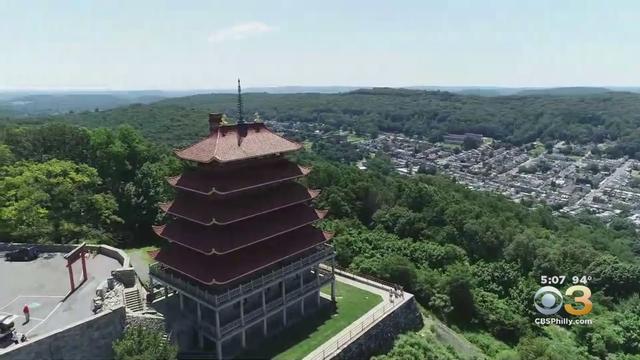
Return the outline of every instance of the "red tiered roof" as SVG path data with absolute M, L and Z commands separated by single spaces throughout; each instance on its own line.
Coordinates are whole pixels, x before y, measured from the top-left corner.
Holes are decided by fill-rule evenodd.
M 211 134 L 206 138 L 193 145 L 181 150 L 175 151 L 176 155 L 182 159 L 201 163 L 222 162 L 227 162 L 239 160 L 244 160 L 264 156 L 285 153 L 301 149 L 302 145 L 298 143 L 288 140 L 272 132 L 262 123 L 248 123 L 239 125 L 224 125 L 212 130 Z
M 318 196 L 321 191 L 308 189 L 300 184 L 293 182 L 275 186 L 267 191 L 243 195 L 231 198 L 212 199 L 201 195 L 183 192 L 178 193 L 174 201 L 160 205 L 163 211 L 169 214 L 193 221 L 203 225 L 224 225 L 283 208 L 308 201 Z
M 252 166 L 242 167 L 235 167 L 230 169 L 217 167 L 213 169 L 197 169 L 169 179 L 169 183 L 174 187 L 206 195 L 210 195 L 214 193 L 223 195 L 260 186 L 281 182 L 305 176 L 309 173 L 310 169 L 300 166 L 285 159 L 280 159 L 276 161 L 258 163 Z
M 311 226 L 306 226 L 298 229 L 245 248 L 233 252 L 225 255 L 205 255 L 175 243 L 170 243 L 168 247 L 162 249 L 156 254 L 155 259 L 170 268 L 206 285 L 225 284 L 274 264 L 310 249 L 329 240 L 332 236 Z
M 159 236 L 169 240 L 169 244 L 153 256 L 157 261 L 182 274 L 206 285 L 225 284 L 286 260 L 292 260 L 330 239 L 330 235 L 313 227 L 312 223 L 323 218 L 326 212 L 317 211 L 306 204 L 319 194 L 319 190 L 310 190 L 293 180 L 308 174 L 310 170 L 283 159 L 282 154 L 301 149 L 301 145 L 283 138 L 272 132 L 261 123 L 221 125 L 222 114 L 212 113 L 209 118 L 210 136 L 191 146 L 175 152 L 182 159 L 200 163 L 197 169 L 187 171 L 181 175 L 168 179 L 169 183 L 179 190 L 174 201 L 159 205 L 166 213 L 178 217 L 166 225 L 153 227 Z
M 325 217 L 326 211 L 319 211 L 303 204 L 299 204 L 248 219 L 248 220 L 223 226 L 214 225 L 210 226 L 199 225 L 185 220 L 177 220 L 166 225 L 154 227 L 155 233 L 166 239 L 207 255 L 227 253 L 274 237 L 312 223 Z

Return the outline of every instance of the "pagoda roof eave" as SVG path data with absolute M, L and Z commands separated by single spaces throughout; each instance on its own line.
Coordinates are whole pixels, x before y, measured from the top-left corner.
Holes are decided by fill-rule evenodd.
M 294 205 L 303 203 L 315 199 L 320 194 L 320 190 L 310 189 L 306 189 L 310 197 L 283 204 L 280 206 L 270 208 L 267 210 L 263 211 L 232 219 L 228 221 L 219 221 L 213 216 L 209 222 L 200 221 L 201 220 L 186 216 L 177 212 L 172 211 L 171 208 L 174 203 L 174 200 L 166 203 L 161 203 L 159 206 L 165 213 L 197 223 L 205 226 L 218 225 L 227 225 L 235 222 L 245 220 L 257 216 L 288 207 Z
M 207 164 L 216 163 L 223 164 L 236 162 L 266 157 L 269 156 L 276 156 L 293 152 L 300 150 L 304 146 L 300 144 L 296 144 L 299 145 L 293 149 L 273 152 L 250 156 L 246 156 L 238 159 L 226 160 L 221 160 L 213 157 L 205 161 L 200 160 L 191 157 L 180 155 L 181 150 L 178 149 L 173 151 L 176 156 L 182 160 L 195 162 L 203 164 Z
M 277 236 L 282 235 L 288 232 L 296 230 L 307 225 L 312 224 L 319 220 L 315 220 L 294 227 L 285 231 L 280 232 L 255 241 L 238 247 L 234 249 L 220 252 L 213 249 L 209 252 L 205 252 L 200 249 L 187 244 L 181 242 L 166 236 L 162 235 L 162 231 L 163 231 L 165 227 L 164 225 L 158 226 L 152 226 L 153 230 L 157 235 L 170 242 L 174 243 L 179 244 L 204 255 L 222 255 L 230 253 L 244 248 L 270 239 Z
M 257 239 L 255 240 L 224 251 L 220 251 L 213 247 L 212 246 L 210 251 L 205 251 L 201 248 L 196 247 L 190 244 L 189 242 L 174 238 L 163 234 L 167 225 L 152 226 L 154 233 L 167 241 L 181 245 L 205 255 L 221 255 L 230 253 L 261 242 L 284 234 L 314 223 L 324 218 L 328 211 L 324 210 L 319 210 L 313 209 L 317 216 L 317 218 L 286 229 Z
M 201 191 L 197 189 L 184 186 L 178 185 L 178 181 L 182 175 L 167 178 L 167 181 L 172 187 L 196 193 L 203 195 L 210 196 L 214 194 L 221 195 L 227 195 L 247 190 L 258 188 L 264 186 L 275 184 L 304 177 L 310 173 L 311 169 L 310 167 L 297 166 L 300 169 L 301 173 L 293 176 L 288 177 L 265 182 L 232 190 L 230 191 L 221 191 L 215 188 L 216 187 L 211 187 L 211 190 L 207 192 Z
M 241 124 L 227 125 L 222 125 L 214 129 L 208 136 L 185 148 L 173 150 L 177 157 L 184 160 L 206 164 L 214 162 L 221 163 L 228 163 L 292 152 L 303 148 L 302 144 L 282 137 L 274 133 L 263 123 L 254 123 Z
M 307 238 L 307 243 L 293 251 L 279 256 L 275 256 L 256 267 L 250 267 L 244 271 L 239 272 L 225 277 L 221 275 L 217 277 L 225 280 L 218 280 L 215 276 L 209 275 L 210 281 L 198 276 L 197 271 L 189 271 L 181 266 L 182 264 L 176 259 L 175 251 L 178 249 L 172 249 L 172 255 L 164 255 L 162 250 L 155 254 L 154 259 L 163 265 L 192 279 L 202 284 L 209 285 L 224 285 L 245 277 L 275 264 L 302 253 L 331 240 L 334 234 L 326 232 L 320 232 L 321 237 L 309 240 Z M 193 266 L 195 265 L 198 269 L 208 271 L 207 273 L 215 272 L 215 269 L 200 269 L 199 266 L 203 265 L 203 259 L 198 257 L 208 257 L 205 255 L 194 253 L 190 262 Z M 180 250 L 183 254 L 185 251 L 193 253 L 193 251 L 188 249 Z M 210 265 L 217 263 L 206 260 L 206 264 Z M 182 257 L 189 257 L 188 253 L 179 255 L 186 255 Z

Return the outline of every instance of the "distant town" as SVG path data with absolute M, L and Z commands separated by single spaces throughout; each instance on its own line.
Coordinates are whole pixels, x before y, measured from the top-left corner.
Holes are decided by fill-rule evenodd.
M 364 138 L 347 131 L 331 131 L 320 125 L 272 122 L 271 126 L 281 132 L 303 135 L 312 132 L 323 137 L 337 137 L 357 147 L 365 156 L 356 166 L 366 169 L 367 157 L 382 153 L 389 155 L 397 172 L 406 175 L 419 173 L 447 175 L 475 190 L 496 192 L 522 203 L 531 205 L 544 202 L 556 211 L 575 215 L 584 211 L 592 215 L 607 219 L 617 216 L 625 217 L 640 227 L 640 162 L 626 157 L 613 159 L 605 157 L 602 150 L 614 143 L 577 145 L 560 141 L 553 144 L 531 143 L 520 146 L 515 146 L 473 133 L 444 135 L 444 141 L 435 143 L 401 134 L 380 132 L 375 139 Z

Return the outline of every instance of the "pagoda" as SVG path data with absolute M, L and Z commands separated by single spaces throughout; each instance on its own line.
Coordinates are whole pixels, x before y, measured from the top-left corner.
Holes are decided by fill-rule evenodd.
M 209 117 L 209 135 L 191 146 L 175 151 L 176 156 L 192 165 L 180 175 L 167 179 L 176 192 L 175 200 L 159 205 L 168 217 L 167 223 L 153 228 L 154 232 L 169 242 L 154 255 L 156 262 L 150 266 L 150 282 L 164 286 L 166 299 L 175 295 L 179 300 L 180 315 L 192 319 L 194 339 L 199 348 L 215 347 L 217 358 L 229 357 L 248 346 L 289 326 L 292 322 L 302 320 L 321 304 L 320 287 L 331 283 L 331 299 L 335 302 L 334 251 L 328 243 L 331 235 L 314 227 L 314 223 L 323 218 L 327 212 L 314 209 L 310 204 L 319 194 L 318 190 L 306 188 L 299 180 L 309 174 L 310 169 L 291 162 L 284 156 L 301 149 L 301 144 L 286 139 L 273 132 L 261 122 L 244 123 L 241 116 L 236 125 L 223 124 L 223 114 L 213 112 Z M 320 263 L 330 263 L 331 269 L 320 267 Z

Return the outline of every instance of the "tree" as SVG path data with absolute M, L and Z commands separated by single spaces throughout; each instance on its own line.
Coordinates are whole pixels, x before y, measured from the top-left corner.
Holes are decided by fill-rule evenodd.
M 374 360 L 393 360 L 397 359 L 408 360 L 412 359 L 435 360 L 457 360 L 461 359 L 453 349 L 448 348 L 443 345 L 433 336 L 429 334 L 423 335 L 413 334 L 401 335 L 396 342 L 394 348 L 387 354 L 371 358 Z
M 0 143 L 0 167 L 6 165 L 7 165 L 15 161 L 15 157 L 8 146 Z
M 417 276 L 417 271 L 415 265 L 405 257 L 395 255 L 391 255 L 382 259 L 380 266 L 380 276 L 392 282 L 397 283 L 408 289 L 414 289 L 416 286 Z
M 178 350 L 176 346 L 171 344 L 162 337 L 162 333 L 139 326 L 128 327 L 122 338 L 114 342 L 113 347 L 115 360 L 172 360 L 177 359 L 177 354 Z
M 431 175 L 435 175 L 437 172 L 437 167 L 433 165 L 426 164 L 423 164 L 419 165 L 417 172 L 419 174 Z
M 575 340 L 575 335 L 565 329 L 555 326 L 548 326 L 544 328 L 544 336 L 540 336 L 536 337 L 530 336 L 523 338 L 518 345 L 517 348 L 521 360 L 578 360 L 597 359 L 593 356 L 589 355 L 587 349 L 580 345 Z
M 593 285 L 602 290 L 606 295 L 615 296 L 625 296 L 640 291 L 640 265 L 624 263 L 612 255 L 603 255 L 592 262 L 587 269 L 587 273 L 592 275 L 593 279 Z
M 375 157 L 367 161 L 367 170 L 379 174 L 383 175 L 387 175 L 391 174 L 394 170 L 391 160 L 389 156 L 383 153 L 378 153 Z
M 527 329 L 528 321 L 523 317 L 513 311 L 513 307 L 506 301 L 501 299 L 494 293 L 485 292 L 480 290 L 475 292 L 473 296 L 474 300 L 475 309 L 478 318 L 495 337 L 508 343 L 516 343 L 520 337 Z
M 62 123 L 53 122 L 37 127 L 12 127 L 6 130 L 4 137 L 5 144 L 9 146 L 16 159 L 23 160 L 29 160 L 41 162 L 52 159 L 67 160 L 73 161 L 79 163 L 87 163 L 88 158 L 90 130 Z
M 475 314 L 475 309 L 474 298 L 471 290 L 472 286 L 472 281 L 470 277 L 471 272 L 469 270 L 467 266 L 460 264 L 461 265 L 456 264 L 450 268 L 444 285 L 448 296 L 451 302 L 452 310 L 449 314 L 450 319 L 459 323 L 469 323 L 473 318 Z
M 82 240 L 92 242 L 113 243 L 112 235 L 114 230 L 122 221 L 115 213 L 118 205 L 112 195 L 100 191 L 101 181 L 97 174 L 96 170 L 86 165 L 80 165 L 67 161 L 52 160 L 42 163 L 20 162 L 0 169 L 0 237 L 19 242 L 65 243 Z
M 482 140 L 474 137 L 469 136 L 465 136 L 463 140 L 462 146 L 464 150 L 469 150 L 478 148 L 482 143 Z

